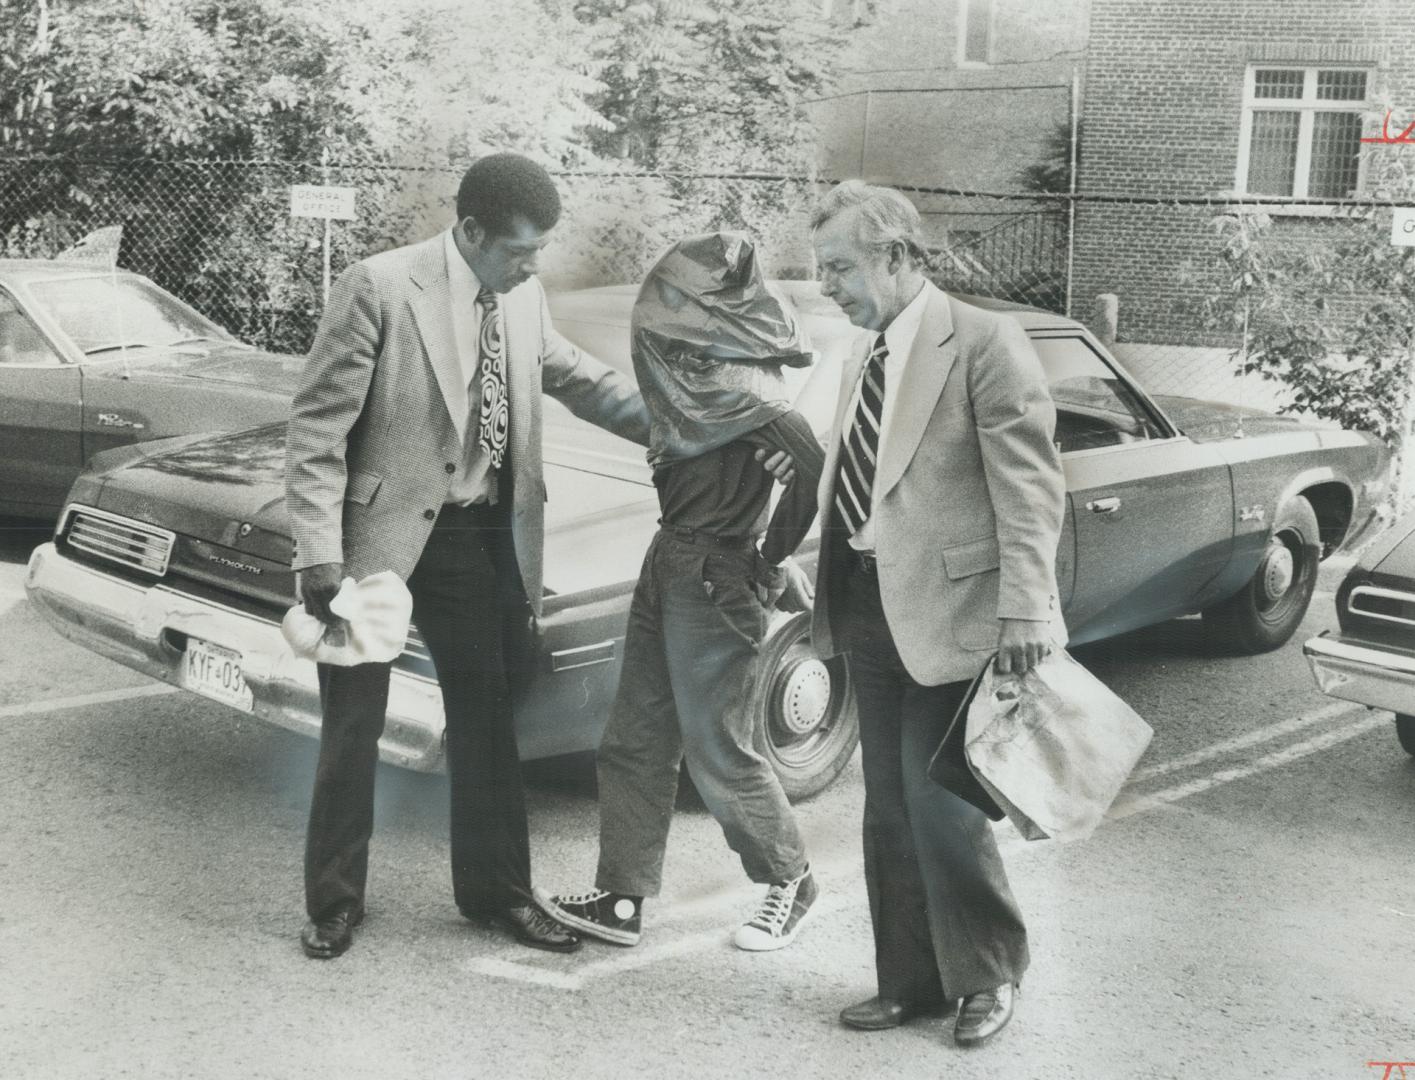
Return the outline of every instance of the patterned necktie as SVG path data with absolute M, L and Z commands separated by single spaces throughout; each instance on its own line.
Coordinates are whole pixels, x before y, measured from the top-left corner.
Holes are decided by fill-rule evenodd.
M 868 360 L 861 383 L 858 404 L 841 452 L 835 492 L 834 505 L 851 535 L 859 530 L 870 515 L 872 486 L 876 472 L 885 384 L 885 361 L 888 354 L 884 334 L 880 333 Z
M 509 406 L 500 314 L 496 292 L 482 287 L 475 300 L 481 311 L 478 341 L 480 399 L 478 443 L 489 456 L 492 469 L 500 469 L 504 458 L 509 426 Z

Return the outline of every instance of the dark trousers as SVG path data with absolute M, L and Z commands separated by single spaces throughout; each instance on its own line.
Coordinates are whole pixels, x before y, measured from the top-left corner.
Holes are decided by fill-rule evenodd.
M 751 881 L 762 883 L 786 882 L 804 873 L 807 858 L 795 818 L 775 772 L 756 747 L 752 689 L 758 673 L 758 650 L 769 616 L 752 589 L 753 554 L 749 545 L 737 550 L 698 546 L 661 531 L 652 541 L 631 602 L 622 671 L 615 703 L 597 754 L 601 837 L 596 887 L 627 895 L 658 895 L 681 763 L 685 756 L 695 785 Z
M 863 839 L 866 881 L 875 942 L 879 995 L 926 1007 L 1020 980 L 1028 964 L 1027 932 L 1008 883 L 988 818 L 978 809 L 927 778 L 927 765 L 970 686 L 965 681 L 928 687 L 915 682 L 904 668 L 884 617 L 875 574 L 856 565 L 841 572 L 844 604 L 836 609 L 839 642 L 846 651 L 858 707 L 865 790 Z
M 436 668 L 446 715 L 446 760 L 450 783 L 451 866 L 455 903 L 468 913 L 530 902 L 531 882 L 527 818 L 513 720 L 507 660 L 520 660 L 530 615 L 516 570 L 507 512 L 499 507 L 444 507 L 408 584 L 414 603 L 413 616 Z M 364 903 L 379 740 L 385 721 L 391 665 L 370 663 L 353 667 L 319 666 L 323 723 L 305 851 L 306 904 L 310 918 L 321 918 L 345 903 Z

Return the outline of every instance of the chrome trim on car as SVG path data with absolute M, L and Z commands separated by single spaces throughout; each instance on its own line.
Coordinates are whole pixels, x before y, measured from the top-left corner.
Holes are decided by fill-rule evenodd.
M 1415 654 L 1352 643 L 1340 637 L 1324 634 L 1306 641 L 1302 649 L 1319 689 L 1329 696 L 1399 713 L 1408 713 L 1415 701 Z
M 1386 614 L 1366 608 L 1356 606 L 1356 600 L 1362 596 L 1375 596 L 1409 605 L 1415 610 L 1415 594 L 1374 586 L 1361 585 L 1353 588 L 1347 599 L 1347 609 L 1352 613 L 1368 618 L 1405 625 L 1415 626 L 1415 619 Z
M 155 583 L 148 585 L 126 580 L 68 557 L 51 542 L 34 549 L 26 572 L 25 589 L 30 602 L 62 636 L 158 680 L 180 687 L 184 653 L 180 645 L 191 636 L 241 653 L 244 677 L 253 694 L 254 714 L 264 720 L 308 736 L 319 737 L 321 713 L 315 664 L 295 657 L 274 621 Z M 383 761 L 420 771 L 441 769 L 444 716 L 440 690 L 434 680 L 395 667 L 391 678 L 386 726 L 379 747 Z
M 616 641 L 610 640 L 591 645 L 556 651 L 550 654 L 552 672 L 557 672 L 614 662 Z
M 68 545 L 86 553 L 159 578 L 167 574 L 176 533 L 134 519 L 80 504 L 71 504 L 66 510 L 62 535 Z

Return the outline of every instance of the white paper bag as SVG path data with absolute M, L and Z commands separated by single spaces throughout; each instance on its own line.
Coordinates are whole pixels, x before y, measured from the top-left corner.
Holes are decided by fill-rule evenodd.
M 1026 838 L 1083 839 L 1096 828 L 1150 742 L 1153 730 L 1135 711 L 1063 650 L 1056 649 L 1024 676 L 1001 675 L 989 664 L 968 711 L 965 741 L 967 760 L 975 775 Z

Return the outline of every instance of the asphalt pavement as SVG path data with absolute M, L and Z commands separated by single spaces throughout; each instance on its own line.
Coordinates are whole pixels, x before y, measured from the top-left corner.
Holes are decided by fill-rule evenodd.
M 570 957 L 533 952 L 457 916 L 447 875 L 445 778 L 382 770 L 367 919 L 348 955 L 329 963 L 302 957 L 300 859 L 315 743 L 146 679 L 63 641 L 23 599 L 23 559 L 46 531 L 9 524 L 0 535 L 0 1012 L 0 1078 L 299 1078 L 974 1077 L 1382 1079 L 1385 1062 L 1415 1062 L 1411 838 L 1415 833 L 1415 763 L 1397 745 L 1390 716 L 1336 703 L 1315 691 L 1299 651 L 1302 638 L 1334 623 L 1331 594 L 1342 568 L 1325 568 L 1319 595 L 1294 643 L 1261 658 L 1218 657 L 1206 649 L 1198 619 L 1177 620 L 1077 654 L 1156 727 L 1153 745 L 1104 826 L 1085 842 L 1028 842 L 999 826 L 1008 871 L 1031 928 L 1033 960 L 1012 1025 L 982 1050 L 956 1050 L 936 1018 L 873 1034 L 840 1027 L 837 1010 L 875 990 L 859 845 L 862 792 L 858 760 L 837 784 L 798 808 L 823 894 L 812 922 L 789 949 L 764 955 L 734 951 L 728 936 L 758 900 L 709 816 L 686 799 L 673 828 L 664 897 L 646 908 L 644 942 L 629 950 L 590 943 Z M 528 766 L 536 883 L 555 892 L 590 887 L 597 827 L 592 774 L 583 758 Z

